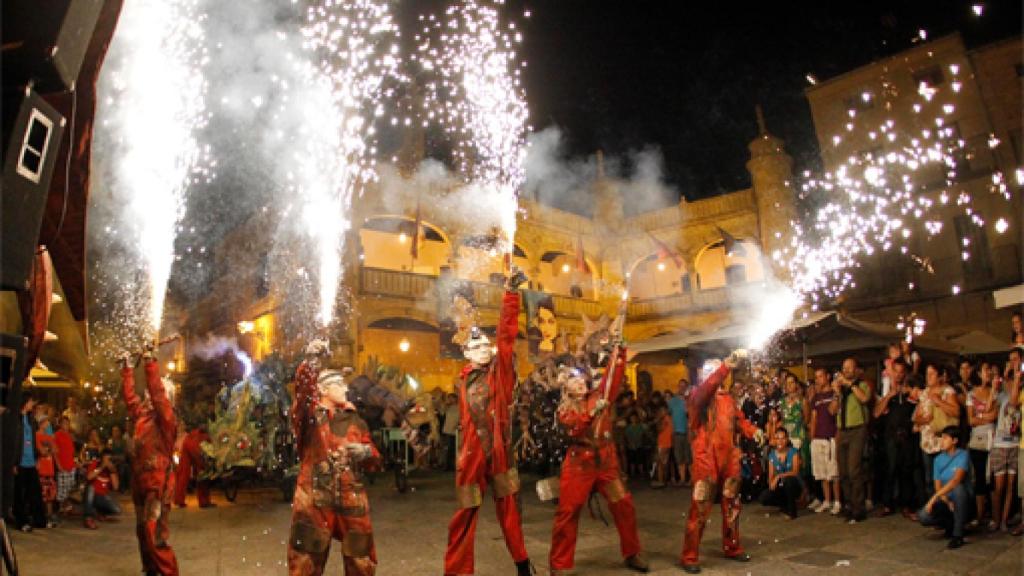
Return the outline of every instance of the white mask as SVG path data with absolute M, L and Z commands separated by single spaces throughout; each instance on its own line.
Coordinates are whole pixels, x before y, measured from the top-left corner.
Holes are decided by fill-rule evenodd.
M 709 377 L 722 365 L 722 361 L 718 359 L 711 359 L 704 362 L 701 371 L 701 381 L 705 380 Z
M 322 398 L 327 400 L 334 405 L 340 405 L 347 402 L 348 386 L 341 371 L 335 370 L 323 370 L 318 377 L 317 384 Z
M 479 367 L 484 366 L 490 363 L 494 355 L 489 338 L 478 329 L 474 327 L 471 332 L 471 337 L 467 342 L 463 350 L 463 355 L 475 366 Z

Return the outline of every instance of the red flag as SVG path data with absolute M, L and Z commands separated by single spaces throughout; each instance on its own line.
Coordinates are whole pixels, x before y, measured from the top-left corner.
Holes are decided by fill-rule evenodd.
M 678 268 L 683 268 L 683 262 L 677 253 L 648 231 L 648 235 L 654 243 L 657 249 L 658 257 L 659 259 L 670 258 Z
M 577 256 L 576 266 L 577 270 L 582 273 L 586 273 L 587 269 L 585 259 L 585 255 L 582 235 L 578 235 L 577 246 L 577 251 L 576 258 Z
M 421 227 L 421 214 L 419 200 L 417 199 L 416 213 L 410 251 L 411 255 L 414 260 L 418 258 L 419 246 L 419 239 Z

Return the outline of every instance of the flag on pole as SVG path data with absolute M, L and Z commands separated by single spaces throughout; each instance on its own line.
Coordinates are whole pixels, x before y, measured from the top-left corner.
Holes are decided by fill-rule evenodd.
M 421 220 L 421 213 L 419 200 L 417 197 L 417 202 L 415 218 L 410 249 L 411 257 L 415 260 L 418 258 L 420 233 L 422 225 Z
M 579 234 L 577 239 L 576 262 L 576 268 L 581 273 L 586 273 L 587 269 L 585 258 L 583 239 L 581 234 Z
M 678 268 L 683 268 L 683 263 L 677 252 L 673 250 L 651 233 L 647 231 L 647 234 L 656 247 L 659 260 L 666 258 L 670 258 L 676 266 Z
M 735 255 L 738 256 L 745 256 L 745 251 L 741 244 L 729 233 L 717 225 L 716 227 L 720 234 L 722 239 L 725 252 L 727 256 Z

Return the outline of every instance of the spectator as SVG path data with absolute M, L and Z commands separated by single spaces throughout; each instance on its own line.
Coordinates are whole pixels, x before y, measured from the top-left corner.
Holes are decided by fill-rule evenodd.
M 891 385 L 893 378 L 893 362 L 897 359 L 901 359 L 901 350 L 898 342 L 894 342 L 889 344 L 887 348 L 887 357 L 884 361 L 884 366 L 881 381 L 881 387 L 880 396 L 883 397 L 889 394 Z
M 87 485 L 84 503 L 84 524 L 86 528 L 93 530 L 97 529 L 96 516 L 105 521 L 107 516 L 120 514 L 120 509 L 118 505 L 110 494 L 111 490 L 117 490 L 119 486 L 119 480 L 110 449 L 103 449 L 98 460 L 94 459 L 88 463 L 86 471 L 86 479 Z
M 874 409 L 874 417 L 881 420 L 883 435 L 882 448 L 885 454 L 885 473 L 884 490 L 882 496 L 883 514 L 888 515 L 900 508 L 905 518 L 916 520 L 913 510 L 919 503 L 916 499 L 914 484 L 915 463 L 920 460 L 918 445 L 914 438 L 912 418 L 917 405 L 918 389 L 912 387 L 909 381 L 908 367 L 901 357 L 892 362 L 892 380 L 889 393 L 883 397 Z
M 69 418 L 71 429 L 71 433 L 76 443 L 84 441 L 88 425 L 87 416 L 84 410 L 79 406 L 78 399 L 74 396 L 69 396 L 67 407 L 61 416 Z
M 1014 312 L 1011 317 L 1011 344 L 1014 346 L 1024 346 L 1024 320 L 1021 312 Z
M 801 466 L 797 470 L 798 477 L 802 478 L 809 475 L 810 457 L 810 449 L 808 438 L 807 425 L 810 419 L 810 407 L 800 383 L 794 374 L 786 372 L 784 378 L 785 395 L 780 406 L 783 426 L 786 430 L 791 445 L 800 452 L 800 460 Z M 809 506 L 815 509 L 822 503 L 816 499 Z
M 996 381 L 993 390 L 997 395 L 998 410 L 992 447 L 989 456 L 989 466 L 993 480 L 992 520 L 989 525 L 990 530 L 1000 529 L 1007 532 L 1007 524 L 1013 500 L 1013 487 L 1018 471 L 1018 445 L 1021 441 L 1020 382 L 1021 377 L 1022 347 L 1012 349 L 1002 379 Z
M 849 520 L 851 524 L 863 521 L 866 517 L 865 504 L 865 480 L 863 476 L 863 459 L 867 437 L 867 428 L 868 418 L 867 405 L 871 398 L 870 388 L 867 383 L 857 377 L 859 366 L 855 359 L 847 358 L 843 363 L 841 372 L 836 374 L 833 383 L 834 399 L 830 409 L 836 416 L 838 429 L 837 436 L 837 449 L 839 474 L 843 493 L 847 498 L 850 507 Z
M 121 427 L 117 425 L 113 425 L 111 429 L 111 437 L 107 442 L 112 454 L 112 459 L 117 470 L 120 483 L 120 492 L 125 493 L 129 480 L 129 468 L 127 460 L 128 448 L 127 440 L 124 436 Z
M 627 475 L 643 477 L 647 460 L 645 447 L 647 432 L 646 425 L 641 422 L 638 413 L 632 413 L 629 418 L 629 423 L 626 427 L 624 434 L 627 458 Z
M 76 469 L 74 440 L 70 430 L 70 421 L 68 417 L 60 416 L 60 427 L 54 435 L 56 450 L 57 472 L 57 489 L 56 500 L 61 513 L 66 514 L 71 513 L 71 507 L 68 497 L 75 486 Z
M 453 393 L 448 393 L 445 398 L 445 402 L 443 414 L 444 421 L 442 428 L 442 434 L 445 441 L 446 448 L 445 455 L 446 470 L 450 471 L 455 469 L 456 444 L 456 439 L 459 423 L 459 408 L 457 395 Z
M 101 453 L 104 448 L 104 444 L 100 436 L 98 428 L 89 428 L 87 438 L 82 447 L 79 456 L 79 461 L 83 463 L 99 459 Z
M 35 415 L 37 424 L 36 441 L 36 447 L 38 451 L 37 466 L 48 529 L 56 527 L 56 488 L 54 455 L 56 450 L 52 427 L 49 422 L 50 412 L 48 405 L 41 404 L 36 406 Z
M 669 456 L 673 444 L 673 422 L 667 407 L 663 403 L 657 406 L 656 419 L 657 434 L 656 445 L 656 480 L 650 485 L 654 488 L 663 488 L 666 483 L 666 478 L 668 474 Z
M 766 506 L 779 506 L 789 519 L 797 518 L 797 504 L 803 489 L 799 475 L 801 457 L 799 452 L 790 442 L 787 431 L 784 427 L 780 427 L 772 437 L 773 441 L 773 448 L 769 453 L 769 489 L 764 492 L 761 497 L 761 503 Z
M 688 485 L 692 481 L 691 474 L 692 455 L 688 435 L 688 415 L 686 405 L 689 389 L 689 381 L 685 378 L 681 378 L 678 384 L 677 393 L 668 400 L 668 408 L 671 415 L 673 426 L 672 449 L 678 470 L 679 484 Z
M 901 356 L 911 370 L 911 374 L 915 376 L 920 376 L 920 369 L 922 360 L 920 355 L 916 350 L 911 342 L 904 339 L 899 342 Z
M 812 437 L 811 446 L 812 473 L 815 480 L 821 482 L 824 500 L 814 511 L 819 513 L 829 511 L 835 516 L 842 513 L 836 444 L 836 419 L 829 409 L 835 397 L 828 371 L 818 367 L 815 371 L 815 393 L 812 399 L 811 426 Z
M 986 504 L 990 491 L 990 483 L 988 477 L 988 465 L 990 452 L 993 444 L 998 405 L 992 386 L 993 367 L 984 361 L 979 368 L 979 379 L 974 387 L 967 393 L 966 404 L 967 419 L 970 426 L 969 453 L 974 473 L 974 493 L 976 500 L 976 517 L 968 527 L 972 529 L 985 520 Z
M 21 423 L 15 437 L 21 436 L 20 449 L 15 453 L 17 465 L 14 469 L 14 488 L 13 513 L 16 523 L 23 532 L 30 532 L 35 528 L 43 528 L 47 526 L 40 482 L 37 467 L 36 431 L 37 427 L 33 413 L 36 403 L 31 391 L 22 391 Z
M 958 426 L 959 405 L 956 401 L 955 389 L 942 383 L 940 366 L 930 362 L 925 369 L 926 387 L 921 396 L 912 420 L 920 432 L 920 444 L 925 477 L 925 491 L 930 497 L 933 485 L 932 472 L 934 468 L 934 459 L 941 450 L 940 431 L 949 426 Z
M 963 538 L 965 522 L 968 512 L 968 495 L 964 485 L 970 464 L 967 452 L 958 447 L 959 429 L 955 424 L 943 429 L 940 436 L 941 452 L 934 458 L 934 468 L 931 475 L 934 480 L 934 493 L 919 513 L 920 523 L 925 526 L 938 526 L 944 528 L 946 536 L 951 538 L 946 548 L 953 549 L 961 547 L 965 542 Z

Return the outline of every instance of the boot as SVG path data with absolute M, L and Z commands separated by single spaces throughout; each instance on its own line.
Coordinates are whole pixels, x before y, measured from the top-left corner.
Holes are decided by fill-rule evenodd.
M 534 576 L 536 572 L 535 571 L 532 564 L 528 558 L 521 561 L 516 562 L 517 576 Z
M 650 569 L 649 564 L 643 556 L 639 553 L 625 559 L 625 563 L 626 567 L 636 572 L 647 573 Z

